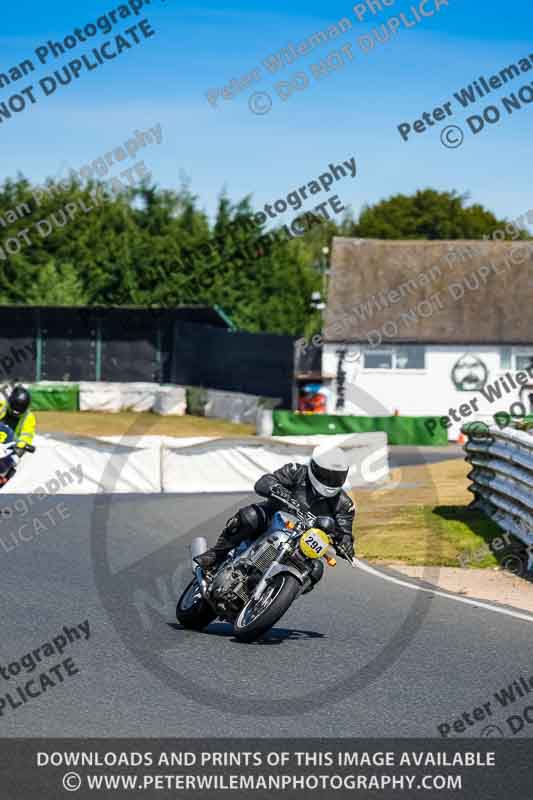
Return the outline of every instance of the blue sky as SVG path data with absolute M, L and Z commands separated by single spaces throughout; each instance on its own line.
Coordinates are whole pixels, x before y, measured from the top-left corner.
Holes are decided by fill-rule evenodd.
M 533 207 L 530 186 L 532 108 L 526 105 L 511 116 L 503 111 L 501 121 L 474 136 L 465 124 L 466 117 L 493 103 L 501 108 L 500 98 L 533 81 L 533 69 L 465 111 L 453 100 L 454 117 L 403 143 L 396 127 L 452 99 L 454 93 L 481 75 L 490 76 L 533 52 L 526 35 L 532 18 L 531 0 L 517 0 L 504 6 L 493 1 L 449 0 L 438 12 L 365 53 L 357 45 L 358 38 L 421 0 L 400 0 L 359 22 L 352 2 L 305 0 L 217 2 L 183 3 L 172 0 L 152 0 L 138 17 L 122 20 L 110 34 L 102 34 L 77 47 L 66 56 L 41 66 L 29 77 L 0 90 L 0 104 L 29 83 L 33 83 L 146 16 L 157 34 L 91 73 L 84 70 L 79 79 L 46 98 L 38 91 L 38 103 L 0 125 L 0 170 L 3 177 L 20 171 L 36 182 L 56 173 L 64 164 L 77 168 L 124 142 L 135 129 L 145 130 L 161 122 L 164 141 L 143 150 L 143 158 L 159 186 L 177 187 L 185 173 L 205 210 L 212 214 L 223 187 L 235 201 L 250 193 L 256 209 L 289 193 L 326 170 L 329 163 L 356 157 L 358 177 L 338 182 L 335 191 L 357 214 L 362 206 L 398 192 L 409 193 L 425 187 L 469 193 L 472 201 L 484 204 L 499 215 L 513 219 Z M 86 10 L 62 0 L 43 5 L 32 0 L 20 0 L 3 12 L 0 73 L 29 57 L 36 61 L 33 50 L 50 39 L 59 40 L 121 4 L 112 0 L 91 2 Z M 292 42 L 296 44 L 346 17 L 354 24 L 350 31 L 312 51 L 275 76 L 268 73 L 261 60 Z M 207 101 L 205 92 L 243 76 L 261 65 L 261 79 L 229 100 L 220 100 L 215 109 Z M 353 61 L 317 81 L 309 68 L 346 43 L 352 44 Z M 304 70 L 310 85 L 283 103 L 275 91 L 275 84 Z M 445 149 L 439 135 L 447 123 L 463 127 L 466 139 L 460 149 Z M 265 116 L 251 113 L 247 102 L 255 90 L 271 94 L 273 107 Z M 427 0 L 425 8 L 434 9 L 436 0 Z

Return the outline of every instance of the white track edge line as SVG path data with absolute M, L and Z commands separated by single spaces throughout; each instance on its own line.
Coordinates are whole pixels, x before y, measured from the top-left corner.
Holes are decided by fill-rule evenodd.
M 383 580 L 418 591 L 434 594 L 434 595 L 458 602 L 486 609 L 501 614 L 530 622 L 533 622 L 533 615 L 528 615 L 508 609 L 472 599 L 462 597 L 433 588 L 421 586 L 417 584 L 390 576 L 364 563 L 358 559 L 355 559 L 356 567 Z

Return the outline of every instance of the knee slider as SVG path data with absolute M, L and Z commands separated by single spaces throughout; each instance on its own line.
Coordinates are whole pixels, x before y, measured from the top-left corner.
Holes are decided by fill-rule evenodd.
M 227 521 L 222 535 L 226 539 L 231 542 L 240 533 L 241 525 L 239 514 L 237 513 Z
M 250 532 L 254 533 L 259 531 L 266 525 L 267 517 L 265 510 L 261 506 L 254 504 L 243 508 L 238 513 L 243 532 L 250 533 Z

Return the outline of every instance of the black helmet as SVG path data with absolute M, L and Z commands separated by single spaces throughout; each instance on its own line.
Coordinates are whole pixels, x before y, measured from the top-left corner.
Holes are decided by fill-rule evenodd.
M 28 390 L 21 385 L 17 385 L 13 389 L 7 400 L 9 413 L 15 417 L 20 417 L 27 411 L 30 406 L 31 400 L 31 396 Z
M 308 469 L 308 473 L 309 479 L 313 487 L 318 494 L 324 497 L 331 498 L 339 494 L 347 478 L 349 469 L 346 459 L 343 453 L 338 447 L 324 446 L 319 446 L 314 449 Z

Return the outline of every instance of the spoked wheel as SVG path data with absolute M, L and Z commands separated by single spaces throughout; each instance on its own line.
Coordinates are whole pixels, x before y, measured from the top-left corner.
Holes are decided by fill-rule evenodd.
M 215 612 L 204 599 L 201 593 L 200 587 L 195 577 L 187 587 L 179 599 L 176 610 L 176 616 L 179 623 L 188 629 L 197 630 L 202 630 L 215 620 L 217 616 Z
M 251 599 L 242 610 L 234 626 L 235 635 L 241 642 L 252 642 L 264 635 L 286 612 L 298 594 L 300 587 L 298 580 L 293 576 L 287 573 L 282 573 L 277 575 L 272 579 L 261 596 L 257 600 Z

